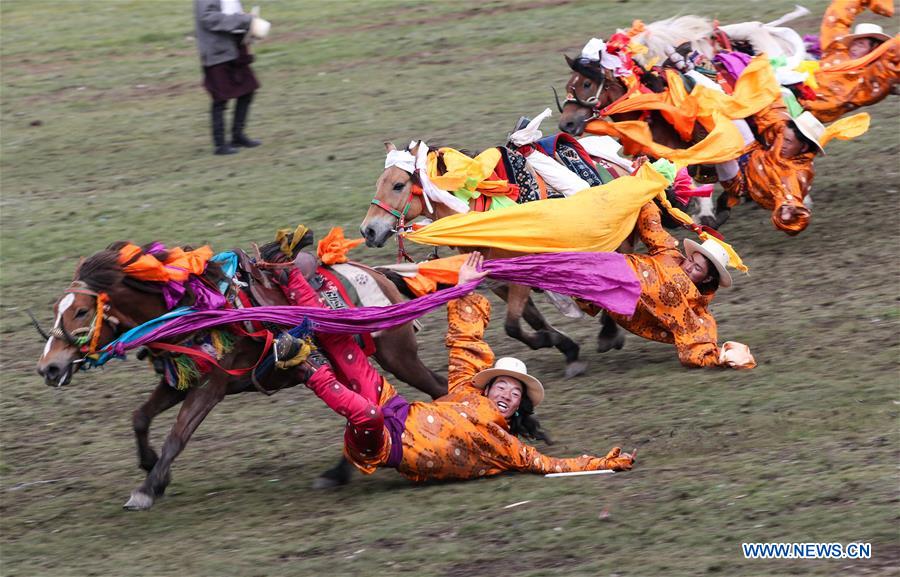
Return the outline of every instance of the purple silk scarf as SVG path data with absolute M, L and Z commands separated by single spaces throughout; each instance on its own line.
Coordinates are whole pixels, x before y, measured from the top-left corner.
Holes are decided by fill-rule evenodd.
M 351 334 L 380 331 L 409 322 L 474 290 L 481 281 L 474 281 L 446 289 L 405 302 L 386 306 L 333 310 L 316 307 L 284 306 L 268 306 L 243 309 L 209 310 L 198 311 L 178 317 L 132 341 L 116 343 L 114 353 L 118 355 L 153 342 L 174 338 L 195 331 L 243 321 L 256 321 L 290 327 L 298 325 L 308 318 L 317 332 Z M 611 312 L 627 315 L 633 314 L 641 292 L 640 283 L 624 256 L 618 253 L 572 252 L 528 255 L 515 258 L 485 261 L 484 268 L 492 279 L 543 289 L 586 300 Z
M 721 63 L 735 81 L 739 78 L 741 74 L 752 58 L 748 55 L 740 52 L 724 52 L 718 54 L 714 57 L 714 61 Z
M 803 40 L 807 54 L 816 60 L 821 60 L 822 56 L 822 48 L 820 44 L 820 38 L 818 34 L 807 34 L 803 36 Z
M 402 462 L 403 445 L 402 447 L 402 435 L 405 429 L 405 425 L 409 410 L 409 403 L 405 398 L 397 394 L 387 401 L 380 409 L 383 413 L 385 428 L 387 429 L 391 439 L 391 448 L 385 465 L 395 468 Z

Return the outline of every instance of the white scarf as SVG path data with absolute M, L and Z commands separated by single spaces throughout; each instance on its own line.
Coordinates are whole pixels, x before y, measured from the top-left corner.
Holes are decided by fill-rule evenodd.
M 606 51 L 606 44 L 602 39 L 596 38 L 591 38 L 582 49 L 581 57 L 595 61 L 599 61 L 603 67 L 612 70 L 618 74 L 624 74 L 626 71 L 622 70 L 623 64 L 620 58 Z
M 543 135 L 539 128 L 542 121 L 552 115 L 551 108 L 546 108 L 542 113 L 529 122 L 527 126 L 513 133 L 509 136 L 508 140 L 517 146 L 522 146 L 533 143 L 541 139 Z
M 394 166 L 398 167 L 410 174 L 414 173 L 416 161 L 415 157 L 408 150 L 393 150 L 388 151 L 384 166 L 385 169 Z
M 243 13 L 243 9 L 240 0 L 221 0 L 221 13 L 228 15 L 235 14 L 239 14 Z
M 416 157 L 408 150 L 394 150 L 388 152 L 385 162 L 385 168 L 395 166 L 411 174 L 417 172 L 422 186 L 424 202 L 429 213 L 434 213 L 432 201 L 442 204 L 459 213 L 465 213 L 469 211 L 468 203 L 459 199 L 450 193 L 434 185 L 427 173 L 427 164 L 428 146 L 423 142 L 412 141 L 409 146 L 410 150 L 418 145 L 418 153 Z

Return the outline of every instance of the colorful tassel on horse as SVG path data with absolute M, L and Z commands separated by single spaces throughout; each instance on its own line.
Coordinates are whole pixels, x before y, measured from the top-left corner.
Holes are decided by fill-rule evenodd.
M 202 375 L 196 364 L 192 359 L 184 355 L 179 355 L 172 358 L 172 362 L 174 371 L 174 376 L 176 381 L 174 385 L 177 390 L 186 390 L 192 385 L 197 383 Z

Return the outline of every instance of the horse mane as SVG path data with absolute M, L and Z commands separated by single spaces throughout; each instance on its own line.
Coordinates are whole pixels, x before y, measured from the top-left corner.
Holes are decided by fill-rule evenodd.
M 660 63 L 667 59 L 666 49 L 671 49 L 689 41 L 692 49 L 698 51 L 708 58 L 712 58 L 714 54 L 713 45 L 710 38 L 714 31 L 713 22 L 707 18 L 691 15 L 685 15 L 658 21 L 647 24 L 644 30 L 633 37 L 632 41 L 647 47 L 648 52 L 634 58 L 644 66 L 655 59 Z
M 154 294 L 161 294 L 163 289 L 161 282 L 144 281 L 129 277 L 123 272 L 123 266 L 130 263 L 119 263 L 119 250 L 130 242 L 126 241 L 118 241 L 113 243 L 106 248 L 83 260 L 76 270 L 75 280 L 82 281 L 92 290 L 98 292 L 109 291 L 120 283 L 139 291 Z M 225 279 L 225 275 L 218 263 L 210 261 L 201 277 L 212 286 Z M 186 286 L 186 293 L 176 306 L 191 306 L 195 301 L 195 296 L 190 287 Z M 168 251 L 152 254 L 157 260 L 164 261 L 168 255 Z M 146 252 L 154 243 L 149 243 L 141 247 L 142 251 L 135 259 Z M 183 250 L 191 250 L 191 246 L 183 246 Z
M 107 248 L 83 260 L 77 268 L 74 280 L 84 282 L 92 290 L 97 292 L 109 290 L 121 282 L 125 276 L 118 261 L 118 250 Z
M 470 149 L 464 148 L 460 148 L 451 146 L 445 143 L 429 141 L 425 140 L 427 141 L 423 141 L 428 148 L 429 152 L 438 150 L 441 148 L 453 148 L 458 151 L 467 156 L 473 158 L 482 151 L 474 152 Z

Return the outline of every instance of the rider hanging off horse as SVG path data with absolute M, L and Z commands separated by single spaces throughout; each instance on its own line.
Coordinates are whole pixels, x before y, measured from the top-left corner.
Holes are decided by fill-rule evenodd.
M 255 259 L 238 250 L 213 255 L 209 247 L 168 249 L 159 243 L 142 246 L 120 241 L 82 261 L 77 268 L 74 279 L 54 306 L 55 321 L 50 333 L 41 332 L 47 342 L 37 368 L 48 386 L 67 386 L 80 367 L 100 365 L 117 355 L 111 344 L 138 337 L 158 323 L 195 311 L 289 304 L 280 286 L 287 268 L 295 269 L 295 259 L 327 303 L 338 308 L 361 305 L 349 296 L 367 290 L 381 305 L 406 301 L 390 280 L 370 268 L 341 268 L 342 264 L 325 265 L 301 249 L 313 243 L 312 234 L 302 226 L 293 231 L 280 231 L 276 240 L 261 247 Z M 147 474 L 144 482 L 134 490 L 125 507 L 129 509 L 148 509 L 164 493 L 170 481 L 171 466 L 202 421 L 226 395 L 257 391 L 267 394 L 296 385 L 300 381 L 288 372 L 276 369 L 271 349 L 273 325 L 237 323 L 185 335 L 174 342 L 154 342 L 138 358 L 149 358 L 159 381 L 147 400 L 132 415 L 139 465 Z M 429 370 L 420 359 L 412 321 L 372 336 L 360 335 L 360 343 L 386 370 L 435 399 L 447 393 L 447 379 Z M 181 403 L 181 407 L 160 454 L 149 444 L 149 428 L 155 416 Z M 326 486 L 347 482 L 348 464 L 343 463 L 323 474 L 315 485 Z M 333 244 L 327 236 L 320 245 L 320 257 L 327 259 Z M 367 287 L 355 288 L 346 276 L 365 277 Z
M 697 151 L 692 157 L 699 160 L 705 142 L 714 146 L 714 171 L 727 190 L 718 201 L 717 218 L 711 218 L 711 206 L 707 203 L 700 222 L 717 226 L 725 221 L 731 207 L 747 196 L 771 211 L 775 227 L 793 236 L 808 226 L 810 213 L 808 198 L 813 176 L 813 160 L 825 144 L 825 127 L 811 114 L 790 115 L 767 57 L 751 58 L 744 53 L 726 50 L 709 40 L 716 28 L 695 17 L 683 17 L 644 26 L 638 22 L 631 30 L 618 32 L 607 42 L 591 39 L 578 59 L 566 58 L 573 72 L 566 87 L 566 100 L 559 128 L 574 135 L 585 131 L 619 136 L 630 154 L 641 154 L 672 159 L 684 149 Z M 722 133 L 714 140 L 707 134 L 698 134 L 698 126 L 712 131 L 717 123 L 707 115 L 716 109 L 721 113 L 716 130 Z M 839 135 L 842 129 L 836 126 L 829 139 Z M 659 67 L 646 65 L 654 60 L 663 62 Z M 757 34 L 768 34 L 761 24 Z M 717 39 L 728 38 L 719 29 Z M 660 45 L 660 37 L 673 44 Z M 693 115 L 683 113 L 694 107 Z M 608 116 L 611 122 L 596 119 Z

